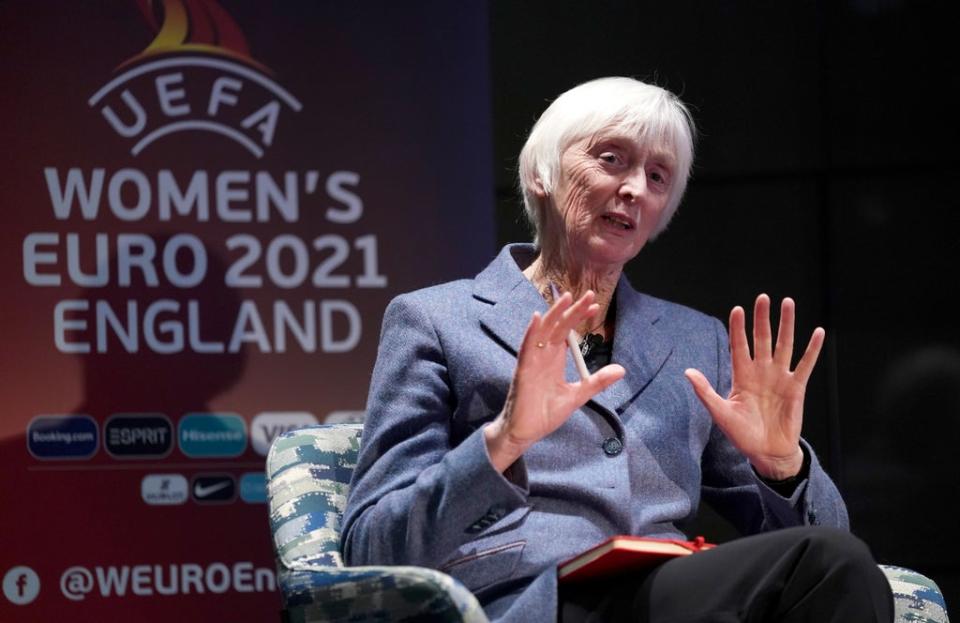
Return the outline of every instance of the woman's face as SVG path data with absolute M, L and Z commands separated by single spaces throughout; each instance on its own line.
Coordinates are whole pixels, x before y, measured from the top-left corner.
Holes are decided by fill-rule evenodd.
M 562 236 L 573 260 L 594 269 L 620 268 L 640 251 L 655 228 L 667 203 L 675 170 L 675 161 L 671 153 L 640 144 L 637 139 L 611 133 L 602 133 L 571 144 L 561 155 L 560 172 L 552 198 L 552 210 L 548 210 L 547 236 Z

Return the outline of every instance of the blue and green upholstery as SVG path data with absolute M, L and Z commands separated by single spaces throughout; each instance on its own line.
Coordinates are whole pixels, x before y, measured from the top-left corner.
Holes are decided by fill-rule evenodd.
M 474 596 L 456 580 L 438 571 L 414 566 L 382 566 L 344 567 L 339 548 L 339 534 L 352 472 L 356 464 L 362 428 L 361 424 L 314 425 L 284 434 L 273 443 L 267 459 L 267 487 L 271 529 L 277 558 L 278 578 L 286 619 L 293 623 L 321 621 L 421 621 L 486 623 L 487 619 Z M 901 567 L 881 566 L 891 585 L 895 600 L 895 623 L 949 623 L 943 597 L 935 583 L 927 577 Z
M 461 584 L 446 574 L 431 569 L 409 566 L 384 566 L 344 567 L 339 548 L 339 533 L 351 475 L 356 463 L 362 428 L 360 424 L 317 425 L 291 432 L 275 439 L 267 459 L 267 487 L 271 526 L 278 567 L 277 577 L 287 621 L 294 623 L 321 621 L 421 621 L 487 623 L 487 619 L 474 596 Z
M 895 623 L 949 623 L 944 597 L 933 580 L 909 569 L 893 566 L 880 565 L 890 583 L 894 597 L 895 611 Z

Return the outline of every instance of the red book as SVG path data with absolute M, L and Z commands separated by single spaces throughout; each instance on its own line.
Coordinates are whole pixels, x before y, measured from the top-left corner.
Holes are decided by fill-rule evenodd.
M 558 578 L 565 582 L 602 577 L 622 572 L 656 565 L 674 557 L 685 556 L 715 547 L 715 544 L 706 543 L 703 537 L 698 536 L 693 541 L 627 536 L 614 536 L 589 549 L 575 557 L 558 565 Z

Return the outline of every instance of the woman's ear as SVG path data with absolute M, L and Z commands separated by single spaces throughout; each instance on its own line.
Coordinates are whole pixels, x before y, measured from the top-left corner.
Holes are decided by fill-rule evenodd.
M 541 199 L 546 199 L 547 193 L 540 177 L 535 177 L 533 183 L 533 191 L 535 195 Z

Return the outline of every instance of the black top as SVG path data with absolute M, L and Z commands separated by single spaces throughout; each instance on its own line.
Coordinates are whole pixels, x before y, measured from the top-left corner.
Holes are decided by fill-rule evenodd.
M 591 374 L 594 373 L 611 362 L 613 345 L 611 341 L 604 341 L 602 337 L 597 334 L 591 333 L 586 335 L 580 343 L 580 349 L 587 367 Z

